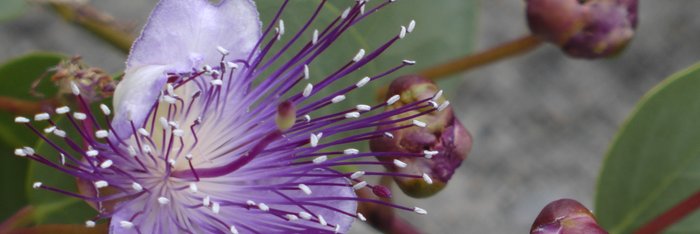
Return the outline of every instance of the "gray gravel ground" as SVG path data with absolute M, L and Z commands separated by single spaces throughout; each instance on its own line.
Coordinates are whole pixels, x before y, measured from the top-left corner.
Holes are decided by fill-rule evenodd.
M 610 140 L 638 99 L 649 89 L 669 74 L 692 64 L 700 58 L 700 20 L 694 9 L 700 9 L 700 0 L 655 1 L 643 0 L 641 4 L 641 19 L 637 37 L 624 54 L 615 59 L 599 61 L 585 61 L 568 59 L 553 46 L 544 46 L 530 54 L 482 68 L 465 75 L 460 86 L 463 97 L 453 97 L 458 114 L 475 138 L 475 147 L 469 158 L 444 191 L 431 199 L 417 200 L 400 197 L 400 201 L 416 204 L 429 210 L 429 216 L 404 215 L 427 233 L 526 233 L 540 209 L 550 201 L 565 197 L 577 199 L 592 208 L 594 189 L 602 158 Z M 48 50 L 83 55 L 86 61 L 114 72 L 120 70 L 125 57 L 79 29 L 61 22 L 44 10 L 36 8 L 17 21 L 0 24 L 0 60 L 37 50 Z M 481 0 L 477 48 L 484 48 L 527 34 L 523 13 L 524 1 L 504 0 Z M 96 1 L 95 5 L 102 9 L 107 9 L 120 19 L 128 19 L 132 22 L 143 22 L 155 1 Z M 372 229 L 356 224 L 353 233 L 372 233 Z

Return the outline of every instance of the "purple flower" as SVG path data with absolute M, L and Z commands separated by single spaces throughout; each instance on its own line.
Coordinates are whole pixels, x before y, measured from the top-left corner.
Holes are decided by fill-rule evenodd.
M 364 66 L 413 30 L 415 22 L 396 28 L 396 35 L 373 51 L 360 50 L 356 55 L 348 55 L 348 62 L 331 74 L 317 78 L 308 72 L 318 55 L 326 51 L 333 42 L 361 20 L 394 1 L 388 0 L 366 7 L 367 1 L 357 1 L 329 24 L 316 30 L 310 27 L 327 1 L 323 0 L 304 26 L 286 44 L 279 39 L 285 36 L 284 22 L 279 18 L 289 1 L 285 1 L 269 25 L 263 29 L 254 3 L 249 0 L 224 0 L 213 6 L 206 0 L 161 0 L 152 13 L 141 35 L 134 44 L 126 65 L 125 75 L 115 91 L 113 112 L 107 105 L 100 105 L 100 110 L 92 112 L 79 87 L 72 85 L 78 106 L 56 108 L 55 115 L 66 120 L 65 126 L 52 121 L 49 113 L 38 113 L 33 120 L 18 116 L 16 122 L 26 125 L 56 150 L 52 155 L 43 155 L 29 147 L 18 148 L 15 153 L 47 165 L 78 179 L 80 192 L 65 191 L 37 181 L 32 187 L 81 198 L 95 207 L 99 214 L 86 222 L 87 227 L 110 218 L 110 233 L 254 233 L 347 232 L 354 219 L 366 220 L 356 210 L 358 202 L 369 202 L 423 214 L 426 210 L 356 196 L 355 190 L 364 189 L 382 191 L 380 186 L 367 183 L 364 178 L 384 175 L 417 178 L 425 176 L 368 170 L 348 172 L 337 170 L 336 166 L 355 165 L 386 165 L 370 158 L 391 156 L 393 152 L 371 153 L 345 147 L 390 135 L 375 127 L 403 122 L 421 115 L 404 115 L 420 109 L 423 114 L 436 111 L 430 97 L 382 112 L 392 100 L 372 106 L 356 102 L 350 109 L 322 116 L 319 111 L 346 101 L 344 95 L 414 63 L 410 60 L 398 61 L 396 66 L 361 79 L 347 76 Z M 339 79 L 357 79 L 357 84 L 345 87 L 333 86 Z M 391 130 L 424 127 L 427 123 L 419 125 L 398 125 Z M 292 59 L 280 61 L 280 55 L 292 53 Z M 320 95 L 319 90 L 334 89 L 331 95 Z M 300 50 L 288 45 L 300 44 Z M 77 131 L 74 137 L 66 132 Z M 424 157 L 419 152 L 413 157 Z

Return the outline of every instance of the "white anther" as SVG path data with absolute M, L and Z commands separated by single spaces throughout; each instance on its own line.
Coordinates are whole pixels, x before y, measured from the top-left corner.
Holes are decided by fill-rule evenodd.
M 415 20 L 411 20 L 407 28 L 408 33 L 411 33 L 415 28 L 416 24 Z
M 171 201 L 168 198 L 164 197 L 159 197 L 157 200 L 159 204 L 164 205 L 168 204 Z
M 283 35 L 285 32 L 285 25 L 283 20 L 281 18 L 279 21 L 279 27 L 278 25 L 280 35 Z
M 56 126 L 52 126 L 47 128 L 46 129 L 45 127 L 44 132 L 48 134 L 49 133 L 51 133 L 57 129 L 57 127 Z
M 310 70 L 308 65 L 306 63 L 304 66 L 304 72 L 303 70 L 304 75 L 304 79 L 307 80 L 310 78 Z
M 193 156 L 191 153 L 189 153 L 185 155 L 185 158 L 188 160 L 192 160 Z
M 312 160 L 314 162 L 312 163 L 319 164 L 325 162 L 327 160 L 327 156 L 326 155 L 322 155 L 317 157 Z
M 365 55 L 365 51 L 364 49 L 360 49 L 356 55 L 354 56 L 353 61 L 356 62 L 360 61 Z
M 256 203 L 255 202 L 251 200 L 247 200 L 246 203 L 248 206 L 256 206 Z
M 341 15 L 341 19 L 343 19 L 347 18 L 348 14 L 349 15 L 351 8 L 349 7 L 347 8 L 343 11 Z
M 23 157 L 27 156 L 27 155 L 23 149 L 17 148 L 19 149 L 15 149 L 14 152 L 14 154 L 17 156 Z
M 94 182 L 94 186 L 98 189 L 103 188 L 109 186 L 109 183 L 107 181 L 103 180 L 99 180 L 99 181 Z
M 63 107 L 59 107 L 55 109 L 55 112 L 58 114 L 64 114 L 70 112 L 70 108 L 67 106 L 61 106 Z
M 306 185 L 304 184 L 300 184 L 299 183 L 298 188 L 307 195 L 311 195 L 312 193 L 311 189 Z
M 80 95 L 80 89 L 75 82 L 71 81 L 70 84 L 72 93 L 77 96 L 78 95 Z
M 299 217 L 300 217 L 305 220 L 310 220 L 312 217 L 312 215 L 307 212 L 303 211 L 302 211 L 298 213 Z
M 360 113 L 358 112 L 350 112 L 345 114 L 345 118 L 349 118 L 347 119 L 354 118 L 358 118 L 360 117 Z
M 311 120 L 311 116 L 307 114 L 303 116 L 306 122 L 310 122 Z
M 304 96 L 302 97 L 309 97 L 311 93 L 313 90 L 313 86 L 310 82 L 309 84 L 307 84 L 303 91 L 302 95 Z
M 219 86 L 223 85 L 223 81 L 220 79 L 214 79 L 209 82 L 214 86 Z
M 107 105 L 103 104 L 100 104 L 100 108 L 104 115 L 109 115 L 111 114 L 111 110 L 110 109 Z
M 422 176 L 424 180 L 427 184 L 433 184 L 433 180 L 432 179 L 428 174 L 424 173 L 423 172 Z
M 19 116 L 17 117 L 16 117 L 14 121 L 17 123 L 29 123 L 30 121 L 31 120 L 25 117 Z
M 138 184 L 140 183 L 134 182 L 131 185 L 132 189 L 136 191 L 136 192 L 140 192 L 144 190 L 143 189 L 142 185 Z
M 318 145 L 319 141 L 319 137 L 317 135 L 312 133 L 310 136 L 310 146 L 312 147 L 316 147 Z
M 437 109 L 438 111 L 442 111 L 448 107 L 450 103 L 449 101 L 446 101 L 442 103 Z
M 438 101 L 439 99 L 443 94 L 443 90 L 439 90 L 433 97 L 431 100 L 434 101 Z
M 231 69 L 236 69 L 238 68 L 238 64 L 228 61 L 230 62 L 226 62 L 226 66 Z
M 212 67 L 209 65 L 205 65 L 204 64 L 203 69 L 205 72 L 208 72 L 212 71 Z
M 399 101 L 401 97 L 399 96 L 401 95 L 394 95 L 391 97 L 386 101 L 387 105 L 392 105 L 398 101 Z
M 232 234 L 239 234 L 238 230 L 237 229 L 234 225 L 231 225 L 229 230 L 231 233 Z
M 174 167 L 176 165 L 176 161 L 173 159 L 169 159 L 168 162 L 170 165 Z
M 47 120 L 51 117 L 50 116 L 48 113 L 39 113 L 34 116 L 34 120 L 36 121 L 40 121 Z
M 369 184 L 365 181 L 361 181 L 361 182 L 354 184 L 353 187 L 354 190 L 358 190 L 363 188 L 367 186 Z
M 438 154 L 440 152 L 436 151 L 430 151 L 426 150 L 422 153 L 424 153 L 424 157 L 428 159 L 434 158 L 433 157 L 433 156 Z
M 414 207 L 414 212 L 415 212 L 422 215 L 426 215 L 427 213 L 428 212 L 424 209 L 418 207 Z
M 169 127 L 168 120 L 164 117 L 160 117 L 159 120 L 159 122 L 162 128 L 164 129 L 168 129 Z
M 88 228 L 93 228 L 97 225 L 96 224 L 94 221 L 90 220 L 86 221 L 85 222 L 85 226 Z
M 416 61 L 412 60 L 403 60 L 402 62 L 407 65 L 412 65 L 416 64 Z
M 112 166 L 113 165 L 113 161 L 111 160 L 105 160 L 107 161 L 103 161 L 100 165 L 101 168 L 106 169 Z
M 133 146 L 129 145 L 129 148 L 128 146 L 127 150 L 130 156 L 134 157 L 138 155 L 137 154 L 136 150 Z
M 260 203 L 259 202 L 258 207 L 261 211 L 269 211 L 269 206 L 268 206 L 264 203 Z
M 367 84 L 371 81 L 371 78 L 369 77 L 365 77 L 363 78 L 359 81 L 356 83 L 356 87 L 360 88 L 361 87 L 365 86 Z
M 423 128 L 427 127 L 427 124 L 424 122 L 417 120 L 413 119 L 415 120 L 412 120 L 413 125 Z
M 392 163 L 398 167 L 403 168 L 407 167 L 407 164 L 404 162 L 400 160 L 396 159 L 395 159 L 392 161 L 394 162 Z
M 320 224 L 324 226 L 328 225 L 327 224 L 326 220 L 324 219 L 322 215 L 318 214 L 320 215 L 317 216 Z
M 366 218 L 363 214 L 358 212 L 357 215 L 360 220 L 364 222 L 367 220 Z
M 350 178 L 353 179 L 357 179 L 365 175 L 366 172 L 364 171 L 357 171 L 352 174 L 351 174 Z
M 62 165 L 65 165 L 66 161 L 65 155 L 62 153 L 59 154 L 60 158 L 60 161 Z
M 120 226 L 125 229 L 130 229 L 135 225 L 132 222 L 126 221 L 120 221 Z
M 297 217 L 299 216 L 297 216 L 293 214 L 287 214 L 284 216 L 288 219 L 286 220 L 293 221 L 300 219 Z
M 99 153 L 99 151 L 92 149 L 93 150 L 89 150 L 85 152 L 88 157 L 96 157 Z
M 371 106 L 363 104 L 360 104 L 356 106 L 356 109 L 359 111 L 370 111 L 372 109 Z
M 212 212 L 216 214 L 218 214 L 220 211 L 220 204 L 217 202 L 212 202 Z
M 87 117 L 87 115 L 83 113 L 79 112 L 74 112 L 73 115 L 74 118 L 78 120 L 85 120 Z
M 359 150 L 357 149 L 351 148 L 347 148 L 349 149 L 345 149 L 344 152 L 343 150 L 344 154 L 349 155 L 354 155 L 359 153 Z
M 341 228 L 339 224 L 336 224 L 334 230 L 334 232 L 335 234 L 340 233 L 340 228 Z
M 28 155 L 33 155 L 35 154 L 35 150 L 33 148 L 29 147 L 25 147 L 27 146 L 23 147 L 24 152 Z
M 147 130 L 143 128 L 140 128 L 137 130 L 139 134 L 146 137 L 150 136 L 150 134 Z
M 229 54 L 230 52 L 228 50 L 221 46 L 217 46 L 217 51 L 221 54 L 225 56 Z
M 147 154 L 152 152 L 152 150 L 150 146 L 148 145 L 143 145 L 142 147 L 142 151 Z
M 170 95 L 174 97 L 175 96 L 177 96 L 174 91 L 174 86 L 171 84 L 167 84 L 166 86 L 166 90 L 168 93 Z
M 360 15 L 363 15 L 364 14 L 366 5 L 362 5 L 360 8 Z
M 175 99 L 175 98 L 168 95 L 164 95 L 166 96 L 163 96 L 163 101 L 169 104 L 173 105 L 177 103 L 177 99 Z
M 106 130 L 99 130 L 95 132 L 95 136 L 99 139 L 105 138 L 109 136 L 109 132 Z
M 198 191 L 198 185 L 197 187 L 196 183 L 190 183 L 189 186 L 189 190 L 193 193 L 197 193 Z
M 176 129 L 172 131 L 173 135 L 178 136 L 176 137 L 180 137 L 184 136 L 184 131 L 181 129 Z
M 435 101 L 428 101 L 428 104 L 432 106 L 432 107 L 437 109 L 439 106 Z
M 337 103 L 342 101 L 346 99 L 347 98 L 343 95 L 337 95 L 339 96 L 335 96 L 331 101 L 333 103 Z
M 312 40 L 312 45 L 316 45 L 318 43 L 319 35 L 319 31 L 316 29 L 315 28 L 313 33 Z
M 57 129 L 53 131 L 54 135 L 59 136 L 57 137 L 65 138 L 66 136 L 66 132 L 62 130 L 58 129 Z
M 42 182 L 34 182 L 32 186 L 33 189 L 37 189 L 41 187 L 42 186 Z
M 401 30 L 399 36 L 400 39 L 406 38 L 405 37 L 407 33 L 407 30 L 405 26 L 401 26 Z
M 210 196 L 205 196 L 202 201 L 203 206 L 208 207 L 210 205 L 211 201 L 211 200 Z

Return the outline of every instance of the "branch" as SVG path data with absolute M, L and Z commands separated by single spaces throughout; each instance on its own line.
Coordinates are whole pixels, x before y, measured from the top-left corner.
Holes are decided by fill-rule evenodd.
M 119 49 L 123 52 L 128 53 L 132 43 L 135 39 L 124 27 L 117 24 L 112 17 L 105 13 L 100 11 L 95 8 L 85 4 L 78 4 L 51 2 L 50 5 L 54 11 L 66 21 L 82 27 Z

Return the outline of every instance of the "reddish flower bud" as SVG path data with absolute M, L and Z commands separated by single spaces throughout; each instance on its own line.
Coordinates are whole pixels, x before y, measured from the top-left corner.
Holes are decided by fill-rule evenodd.
M 391 117 L 393 120 L 428 111 L 432 112 L 415 118 L 387 125 L 378 126 L 378 130 L 387 130 L 385 137 L 377 138 L 370 141 L 370 147 L 373 152 L 392 152 L 411 153 L 414 155 L 380 156 L 376 157 L 383 162 L 388 162 L 392 163 L 386 166 L 389 171 L 404 174 L 417 175 L 417 177 L 393 177 L 404 193 L 413 197 L 427 197 L 435 194 L 443 189 L 456 170 L 466 158 L 471 148 L 472 140 L 470 135 L 461 123 L 454 116 L 452 108 L 442 95 L 438 95 L 439 90 L 435 83 L 419 76 L 405 76 L 397 79 L 390 85 L 388 93 L 388 100 L 399 95 L 400 99 L 387 107 L 387 112 L 404 106 L 404 105 L 418 101 L 425 100 L 425 106 L 408 112 L 404 115 Z M 416 126 L 394 130 L 389 130 L 401 126 L 412 125 Z M 432 104 L 427 101 L 434 99 Z
M 544 207 L 534 222 L 531 228 L 531 234 L 576 234 L 580 233 L 595 234 L 607 234 L 608 232 L 603 229 L 598 225 L 596 220 L 591 211 L 575 200 L 569 199 L 561 199 L 550 203 Z
M 388 188 L 382 185 L 376 185 L 372 187 L 372 193 L 378 197 L 385 198 L 391 198 L 392 194 L 391 190 Z
M 622 51 L 633 37 L 637 24 L 637 0 L 527 0 L 527 14 L 528 24 L 533 34 L 560 46 L 570 56 L 581 58 L 596 58 L 613 56 Z

